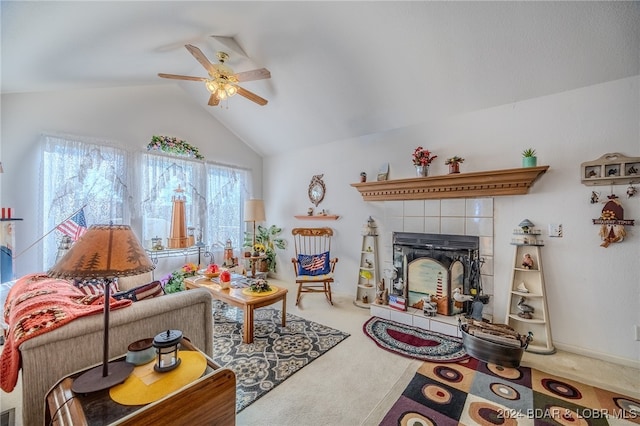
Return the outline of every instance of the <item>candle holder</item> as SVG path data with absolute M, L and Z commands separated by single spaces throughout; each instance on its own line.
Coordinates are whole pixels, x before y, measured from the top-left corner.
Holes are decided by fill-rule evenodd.
M 165 372 L 170 371 L 178 367 L 181 361 L 178 356 L 179 344 L 182 338 L 182 332 L 179 330 L 168 330 L 155 336 L 153 340 L 153 346 L 156 350 L 157 358 L 153 369 L 158 372 Z

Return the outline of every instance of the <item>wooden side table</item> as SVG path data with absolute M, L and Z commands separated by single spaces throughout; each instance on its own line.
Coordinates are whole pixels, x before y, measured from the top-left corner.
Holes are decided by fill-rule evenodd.
M 157 401 L 145 405 L 127 406 L 116 403 L 109 397 L 109 389 L 88 394 L 76 394 L 70 390 L 74 378 L 80 375 L 82 371 L 73 374 L 64 378 L 51 388 L 45 399 L 45 424 L 62 426 L 105 425 L 178 424 L 235 425 L 236 395 L 236 381 L 234 372 L 226 368 L 221 368 L 203 352 L 207 362 L 207 368 L 201 377 L 180 389 Z M 200 351 L 183 338 L 181 350 L 189 350 Z

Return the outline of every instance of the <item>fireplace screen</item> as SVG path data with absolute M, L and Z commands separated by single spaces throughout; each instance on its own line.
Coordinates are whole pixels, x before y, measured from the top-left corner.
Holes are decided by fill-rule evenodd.
M 456 302 L 452 296 L 455 289 L 459 288 L 461 294 L 480 294 L 479 257 L 479 238 L 472 236 L 437 234 L 405 233 L 393 233 L 393 264 L 395 271 L 390 293 L 405 298 L 406 306 L 420 308 L 426 299 L 437 304 L 437 313 L 445 315 L 453 315 L 468 311 L 467 303 Z

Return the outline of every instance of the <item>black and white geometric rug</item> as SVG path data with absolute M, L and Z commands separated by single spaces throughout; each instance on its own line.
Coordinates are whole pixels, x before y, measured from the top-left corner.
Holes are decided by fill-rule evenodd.
M 345 339 L 349 334 L 290 314 L 286 315 L 286 327 L 281 326 L 281 311 L 270 308 L 257 309 L 254 313 L 254 342 L 249 344 L 242 343 L 243 311 L 218 301 L 214 301 L 214 361 L 222 367 L 227 367 L 235 372 L 237 385 L 236 398 L 236 413 L 242 410 Z

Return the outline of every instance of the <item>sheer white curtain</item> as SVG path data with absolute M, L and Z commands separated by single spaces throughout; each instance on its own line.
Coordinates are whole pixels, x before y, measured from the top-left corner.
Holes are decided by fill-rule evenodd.
M 205 193 L 206 187 L 204 162 L 159 154 L 142 154 L 140 194 L 141 198 L 142 241 L 145 246 L 150 247 L 152 238 L 157 237 L 163 238 L 163 245 L 167 245 L 166 238 L 170 236 L 173 203 L 172 199 L 179 187 L 183 192 L 179 194 L 186 197 L 185 207 L 186 223 L 187 227 L 193 227 L 197 237 L 198 229 L 203 228 L 206 218 L 206 204 Z
M 42 234 L 47 233 L 83 206 L 87 225 L 102 223 L 128 223 L 130 219 L 131 196 L 127 179 L 127 154 L 124 150 L 111 146 L 108 141 L 64 135 L 42 134 L 43 154 L 41 165 Z M 43 239 L 42 249 L 43 271 L 54 265 L 59 241 L 62 235 L 58 230 Z
M 184 190 L 187 227 L 193 227 L 195 236 L 202 234 L 202 240 L 209 248 L 214 247 L 216 260 L 221 261 L 222 246 L 230 238 L 238 256 L 241 250 L 244 230 L 243 205 L 249 193 L 247 186 L 251 179 L 250 170 L 155 152 L 133 153 L 113 146 L 108 141 L 74 136 L 45 134 L 43 139 L 41 181 L 42 236 L 83 206 L 88 226 L 99 223 L 129 223 L 146 247 L 151 248 L 151 238 L 161 237 L 165 246 L 171 230 L 172 200 L 177 188 Z M 44 271 L 54 264 L 60 239 L 62 234 L 56 231 L 43 239 L 41 257 Z
M 231 240 L 237 257 L 241 254 L 245 226 L 243 219 L 244 202 L 248 197 L 248 185 L 250 174 L 249 170 L 214 164 L 207 164 L 207 207 L 208 213 L 204 231 L 204 240 L 213 246 L 215 258 L 219 264 L 222 260 L 220 255 L 227 240 Z

